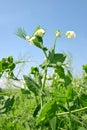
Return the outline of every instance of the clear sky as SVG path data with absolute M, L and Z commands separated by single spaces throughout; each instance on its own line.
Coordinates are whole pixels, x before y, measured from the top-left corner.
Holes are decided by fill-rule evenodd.
M 71 54 L 73 58 L 72 65 L 75 73 L 79 73 L 80 72 L 82 68 L 81 67 L 82 65 L 87 63 L 87 0 L 6 0 L 0 0 L 0 60 L 2 57 L 6 57 L 10 55 L 14 56 L 15 60 L 18 59 L 18 58 L 20 54 L 25 55 L 26 53 L 38 63 L 40 62 L 38 61 L 42 61 L 43 56 L 41 51 L 35 47 L 28 44 L 28 42 L 16 36 L 14 33 L 17 29 L 17 28 L 21 27 L 25 29 L 29 35 L 31 35 L 35 28 L 39 25 L 44 28 L 46 29 L 46 33 L 44 37 L 44 43 L 48 48 L 52 47 L 54 39 L 54 31 L 60 28 L 61 32 L 65 32 L 69 30 L 72 30 L 76 32 L 76 38 L 71 40 L 70 39 L 66 39 L 64 36 L 57 41 L 57 45 L 56 52 L 60 52 L 71 53 Z

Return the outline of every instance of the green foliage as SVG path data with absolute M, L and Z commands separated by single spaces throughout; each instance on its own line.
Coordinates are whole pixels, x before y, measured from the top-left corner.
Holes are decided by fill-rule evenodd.
M 31 78 L 27 76 L 24 75 L 24 79 L 26 84 L 30 91 L 34 93 L 36 97 L 37 95 L 38 97 L 39 91 L 40 86 Z
M 16 89 L 13 88 L 3 89 L 0 90 L 0 130 L 20 130 L 18 129 L 25 130 L 86 130 L 87 128 L 87 65 L 83 65 L 83 70 L 85 71 L 85 75 L 84 73 L 81 78 L 74 78 L 71 72 L 69 67 L 67 67 L 67 55 L 62 53 L 56 53 L 55 49 L 58 36 L 60 37 L 60 31 L 56 34 L 57 36 L 55 37 L 54 44 L 53 48 L 48 49 L 44 46 L 43 41 L 43 35 L 45 34 L 45 30 L 38 26 L 30 38 L 35 37 L 32 42 L 29 38 L 27 42 L 31 42 L 38 48 L 42 51 L 45 57 L 45 60 L 40 65 L 31 67 L 29 75 L 24 75 L 23 78 L 24 88 Z M 2 58 L 2 60 L 0 60 L 0 77 L 2 77 L 3 73 L 7 73 L 9 78 L 10 78 L 14 81 L 18 80 L 21 81 L 14 76 L 14 71 L 15 67 L 19 62 L 15 62 L 12 56 L 10 56 L 6 58 Z M 26 39 L 26 33 L 23 29 L 19 28 L 16 34 L 17 35 L 22 38 Z M 50 75 L 48 78 L 49 71 L 50 69 Z
M 84 66 L 83 64 L 83 69 L 87 74 L 87 64 L 86 64 Z
M 3 107 L 0 108 L 1 111 L 0 114 L 2 114 L 6 113 L 11 110 L 12 107 L 14 103 L 14 96 L 10 97 L 8 97 L 5 102 Z
M 56 116 L 54 117 L 50 120 L 50 125 L 52 129 L 52 130 L 56 130 L 57 120 Z
M 48 58 L 50 61 L 50 63 L 55 64 L 59 63 L 63 63 L 65 61 L 66 55 L 64 54 L 58 53 L 60 54 L 56 53 L 55 55 L 54 50 L 52 47 L 49 52 L 49 54 Z
M 0 60 L 0 78 L 4 72 L 7 72 L 8 76 L 12 78 L 15 78 L 13 71 L 15 68 L 16 64 L 13 60 L 13 58 L 14 57 L 10 56 L 6 58 L 2 58 L 2 60 Z
M 22 28 L 18 28 L 18 31 L 17 29 L 16 35 L 20 37 L 21 38 L 25 39 L 26 35 L 27 35 L 25 30 Z
M 38 113 L 41 108 L 41 104 L 38 104 L 35 109 L 33 115 L 33 117 L 36 117 Z
M 47 103 L 43 106 L 39 115 L 36 122 L 38 124 L 45 124 L 49 122 L 55 115 L 57 110 L 57 105 L 55 101 L 51 101 L 53 102 L 49 102 Z
M 47 48 L 43 46 L 43 41 L 42 37 L 36 36 L 36 38 L 34 40 L 34 45 L 39 48 L 45 51 L 47 51 Z

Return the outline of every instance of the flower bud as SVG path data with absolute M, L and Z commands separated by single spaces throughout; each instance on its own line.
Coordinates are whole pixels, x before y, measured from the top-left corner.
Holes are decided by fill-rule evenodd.
M 45 34 L 45 30 L 43 29 L 39 29 L 35 32 L 35 36 L 37 36 L 41 37 Z
M 61 35 L 59 30 L 57 30 L 55 31 L 56 37 L 61 37 Z
M 66 33 L 66 37 L 72 39 L 70 38 L 75 38 L 76 36 L 75 32 L 73 31 L 67 31 Z
M 29 38 L 29 41 L 32 46 L 34 44 L 35 36 L 33 36 Z
M 30 37 L 32 36 L 26 36 L 25 38 L 29 43 L 30 41 L 31 46 L 32 45 L 34 44 L 35 36 Z
M 25 38 L 28 42 L 30 38 L 30 36 L 27 36 Z

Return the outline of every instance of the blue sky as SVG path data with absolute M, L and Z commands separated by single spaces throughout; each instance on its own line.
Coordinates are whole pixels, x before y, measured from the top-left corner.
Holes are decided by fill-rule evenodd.
M 75 74 L 79 74 L 81 72 L 82 66 L 82 65 L 87 63 L 87 12 L 87 0 L 37 0 L 38 1 L 32 0 L 7 0 L 9 1 L 4 0 L 0 0 L 0 59 L 3 57 L 8 57 L 6 56 L 12 55 L 15 59 L 16 60 L 21 55 L 19 54 L 24 55 L 26 54 L 30 56 L 36 64 L 40 63 L 40 61 L 43 61 L 43 55 L 41 51 L 37 48 L 33 46 L 30 46 L 28 42 L 21 39 L 14 34 L 15 31 L 20 27 L 24 28 L 29 35 L 31 35 L 35 28 L 39 25 L 42 27 L 46 29 L 46 33 L 44 37 L 44 43 L 48 48 L 52 47 L 54 39 L 54 31 L 58 29 L 59 29 L 64 33 L 69 30 L 72 30 L 76 32 L 76 38 L 71 40 L 66 38 L 63 36 L 62 38 L 58 39 L 57 44 L 56 52 L 64 52 L 68 54 L 71 54 L 73 58 L 72 63 L 73 70 Z

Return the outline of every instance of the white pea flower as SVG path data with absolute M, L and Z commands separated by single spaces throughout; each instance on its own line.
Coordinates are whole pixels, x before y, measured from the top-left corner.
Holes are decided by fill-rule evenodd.
M 43 29 L 39 29 L 35 32 L 35 36 L 40 36 L 41 37 L 45 34 L 45 30 Z
M 35 44 L 34 43 L 35 36 L 30 37 L 32 36 L 26 36 L 25 39 L 29 42 L 30 42 L 31 45 Z
M 30 36 L 26 36 L 25 38 L 28 42 L 30 40 Z
M 76 36 L 75 32 L 73 31 L 67 31 L 66 33 L 66 37 L 70 39 L 73 38 L 77 37 Z
M 60 31 L 61 30 L 57 30 L 55 31 L 56 37 L 60 37 L 61 36 Z
M 29 38 L 29 41 L 32 46 L 34 43 L 35 38 L 36 40 L 35 36 L 33 36 Z
M 49 80 L 52 78 L 50 74 L 49 76 L 47 73 L 46 78 Z

